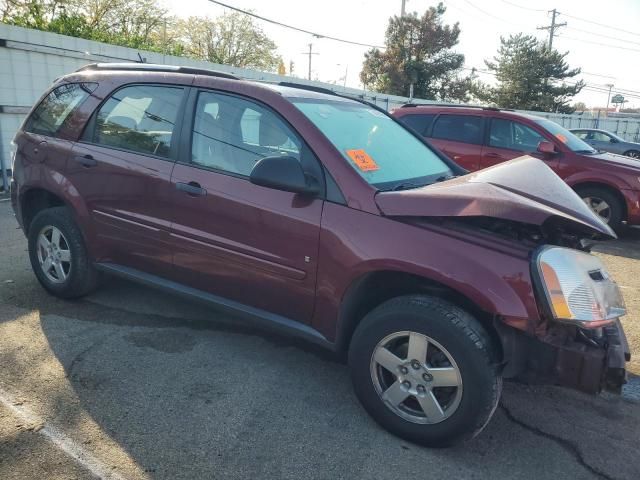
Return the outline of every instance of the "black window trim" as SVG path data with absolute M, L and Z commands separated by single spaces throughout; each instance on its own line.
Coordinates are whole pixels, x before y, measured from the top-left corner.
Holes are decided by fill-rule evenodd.
M 462 143 L 466 145 L 475 145 L 482 146 L 486 143 L 487 129 L 487 116 L 480 114 L 467 113 L 449 112 L 439 112 L 436 117 L 433 121 L 430 127 L 430 134 L 429 138 L 433 140 L 439 140 L 455 142 Z M 482 122 L 480 141 L 479 143 L 466 142 L 459 140 L 447 139 L 433 136 L 433 130 L 437 122 L 440 118 L 446 116 L 463 116 L 480 118 Z
M 303 135 L 275 109 L 256 98 L 226 90 L 204 87 L 191 87 L 183 114 L 182 129 L 177 163 L 200 169 L 249 181 L 249 176 L 225 170 L 194 163 L 192 159 L 193 127 L 195 123 L 196 108 L 199 95 L 203 93 L 211 93 L 241 99 L 257 105 L 271 112 L 278 118 L 294 133 L 301 144 L 300 153 L 300 161 L 305 172 L 313 175 L 319 182 L 321 186 L 321 191 L 315 198 L 326 200 L 327 188 L 324 167 L 316 154 L 306 142 Z
M 121 85 L 107 93 L 104 98 L 94 110 L 91 116 L 78 140 L 79 143 L 132 154 L 140 155 L 173 163 L 178 160 L 179 147 L 182 131 L 184 127 L 183 122 L 178 121 L 183 117 L 186 106 L 188 93 L 190 89 L 189 85 L 169 83 L 145 82 L 134 82 Z M 110 99 L 119 91 L 126 88 L 136 86 L 155 86 L 169 88 L 179 88 L 183 90 L 180 104 L 176 113 L 176 123 L 174 131 L 172 133 L 172 139 L 168 156 L 162 156 L 144 152 L 101 144 L 93 141 L 95 136 L 96 120 L 98 113 L 105 104 Z
M 25 120 L 21 129 L 25 132 L 33 135 L 37 135 L 52 138 L 60 138 L 59 134 L 63 129 L 73 114 L 93 93 L 99 86 L 98 82 L 92 81 L 80 81 L 68 82 L 64 81 L 53 86 L 41 97 L 35 106 L 34 106 Z M 62 123 L 57 128 L 56 132 L 48 133 L 36 132 L 31 127 L 33 120 L 33 116 L 37 110 L 41 107 L 44 101 L 48 98 L 51 93 L 60 88 L 68 85 L 93 85 L 92 90 L 88 92 L 88 96 L 72 109 Z

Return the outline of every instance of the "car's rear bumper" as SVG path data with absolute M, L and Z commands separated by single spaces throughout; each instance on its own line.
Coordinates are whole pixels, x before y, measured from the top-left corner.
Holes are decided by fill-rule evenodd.
M 627 223 L 630 225 L 640 225 L 640 191 L 632 190 L 620 190 L 625 199 L 627 214 Z
M 508 360 L 511 365 L 506 366 L 507 376 L 518 377 L 532 383 L 551 383 L 569 387 L 589 393 L 597 393 L 603 390 L 619 393 L 626 380 L 626 362 L 630 360 L 630 351 L 622 326 L 618 319 L 614 324 L 604 327 L 598 332 L 599 336 L 591 338 L 575 327 L 555 325 L 541 338 L 530 337 L 520 334 L 510 335 L 510 342 L 516 343 L 507 347 L 513 353 Z

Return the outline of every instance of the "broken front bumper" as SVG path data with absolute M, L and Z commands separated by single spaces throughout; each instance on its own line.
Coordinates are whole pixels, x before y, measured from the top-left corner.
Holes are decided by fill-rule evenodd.
M 576 327 L 555 325 L 541 338 L 527 337 L 519 333 L 502 335 L 507 361 L 505 377 L 517 377 L 531 383 L 551 383 L 565 386 L 589 393 L 597 393 L 604 390 L 620 393 L 622 387 L 626 382 L 626 372 L 625 365 L 630 359 L 629 347 L 620 321 L 616 320 L 614 324 L 604 327 L 597 332 L 585 332 Z

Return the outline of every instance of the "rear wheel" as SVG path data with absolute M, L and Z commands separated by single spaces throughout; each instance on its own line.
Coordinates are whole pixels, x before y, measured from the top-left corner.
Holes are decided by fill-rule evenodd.
M 620 230 L 624 219 L 624 211 L 622 203 L 615 194 L 604 188 L 598 187 L 585 187 L 576 189 L 583 201 L 599 218 L 610 226 L 613 230 Z
M 479 433 L 492 416 L 498 401 L 502 385 L 493 344 L 490 338 L 479 322 L 466 312 L 454 305 L 437 298 L 417 295 L 394 298 L 386 302 L 369 313 L 356 329 L 350 346 L 349 361 L 352 379 L 357 396 L 370 415 L 387 430 L 410 441 L 433 447 L 443 447 L 471 438 Z
M 83 237 L 70 212 L 66 207 L 55 207 L 46 209 L 38 213 L 30 224 L 28 236 L 29 254 L 32 267 L 36 276 L 44 288 L 54 295 L 64 298 L 72 298 L 82 296 L 94 289 L 97 283 L 97 274 L 88 256 Z

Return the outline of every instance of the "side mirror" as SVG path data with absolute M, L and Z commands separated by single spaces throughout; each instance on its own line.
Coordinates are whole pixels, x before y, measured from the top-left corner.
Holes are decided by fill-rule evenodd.
M 256 163 L 251 172 L 249 178 L 251 183 L 273 189 L 308 195 L 316 195 L 320 193 L 320 186 L 318 180 L 305 174 L 299 160 L 291 156 L 272 156 L 263 158 Z
M 546 141 L 540 141 L 537 147 L 537 151 L 546 155 L 552 155 L 557 153 L 555 147 L 555 146 L 552 142 Z
M 610 143 L 618 143 L 618 140 L 614 138 L 610 138 Z

